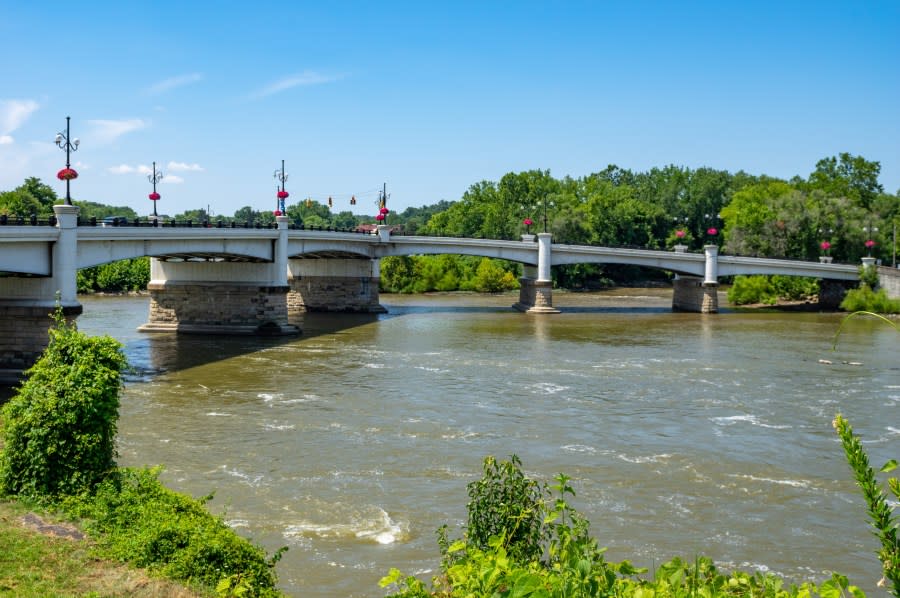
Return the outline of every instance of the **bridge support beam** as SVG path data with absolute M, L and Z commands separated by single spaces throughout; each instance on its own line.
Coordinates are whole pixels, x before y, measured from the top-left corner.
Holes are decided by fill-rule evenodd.
M 523 275 L 519 280 L 520 284 L 519 301 L 512 306 L 516 309 L 531 314 L 551 314 L 560 313 L 560 310 L 553 307 L 552 300 L 551 255 L 551 233 L 538 233 L 538 263 L 537 267 L 525 265 Z M 524 242 L 532 242 L 528 240 Z
M 699 277 L 679 275 L 673 282 L 673 291 L 672 310 L 677 311 L 700 313 L 718 313 L 718 283 L 709 284 Z
M 72 321 L 83 312 L 77 297 L 76 269 L 77 243 L 77 218 L 79 210 L 77 206 L 59 205 L 54 207 L 59 235 L 51 250 L 51 270 L 49 276 L 31 277 L 0 277 L 0 364 L 0 383 L 15 383 L 20 378 L 23 371 L 34 364 L 49 342 L 48 330 L 52 323 L 50 316 L 58 303 L 67 319 Z
M 289 261 L 288 281 L 290 289 L 287 299 L 289 312 L 338 312 L 361 313 L 383 313 L 387 311 L 379 302 L 380 261 L 375 259 L 331 258 L 329 259 L 295 259 Z
M 280 235 L 274 243 L 273 260 L 269 263 L 166 261 L 151 258 L 150 305 L 148 323 L 138 328 L 143 332 L 171 332 L 196 334 L 292 335 L 300 332 L 297 327 L 288 323 L 287 244 L 288 218 L 281 216 L 276 218 Z

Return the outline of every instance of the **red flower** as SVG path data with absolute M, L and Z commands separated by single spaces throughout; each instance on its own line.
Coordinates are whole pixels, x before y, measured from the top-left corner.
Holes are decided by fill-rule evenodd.
M 154 192 L 148 195 L 148 196 L 150 200 L 156 201 L 160 199 L 160 194 L 156 192 Z
M 378 222 L 384 221 L 385 217 L 385 215 L 381 213 L 379 213 L 379 214 L 375 216 L 376 221 L 380 221 Z
M 282 212 L 278 209 L 277 209 L 272 213 L 277 217 L 282 215 Z
M 533 220 L 529 218 L 526 218 L 523 220 L 523 224 L 527 227 L 532 225 L 533 224 Z
M 57 175 L 58 179 L 63 180 L 72 180 L 77 178 L 78 174 L 74 169 L 69 168 L 65 168 L 60 170 Z
M 713 236 L 717 235 L 718 231 L 715 227 L 710 227 L 707 231 L 707 233 L 708 235 Z
M 820 244 L 820 248 L 825 251 L 829 250 L 831 247 L 831 243 L 828 241 L 822 241 Z
M 382 207 L 379 212 L 381 215 L 385 215 L 389 213 L 389 211 L 386 207 Z
M 675 231 L 675 236 L 679 239 L 681 239 L 685 237 L 686 233 L 684 230 L 680 229 Z
M 277 196 L 280 199 L 284 199 L 288 197 L 289 197 L 289 193 L 287 191 L 282 190 L 278 191 Z
M 877 243 L 873 240 L 870 239 L 865 241 L 865 247 L 870 248 L 874 247 L 876 244 Z

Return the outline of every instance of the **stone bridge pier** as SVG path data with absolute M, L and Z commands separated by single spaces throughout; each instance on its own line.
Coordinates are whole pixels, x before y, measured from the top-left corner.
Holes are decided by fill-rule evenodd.
M 359 258 L 295 259 L 289 260 L 287 307 L 290 312 L 337 312 L 382 313 L 388 311 L 379 302 L 380 260 L 363 257 Z
M 281 335 L 298 334 L 300 329 L 288 323 L 287 234 L 289 219 L 283 215 L 276 218 L 279 234 L 273 245 L 274 259 L 270 262 L 182 261 L 151 259 L 150 302 L 148 322 L 138 328 L 143 332 L 167 332 L 213 334 L 248 334 Z
M 537 267 L 525 264 L 523 268 L 523 276 L 519 278 L 520 286 L 519 301 L 512 306 L 516 309 L 531 314 L 548 314 L 559 313 L 559 310 L 553 307 L 552 300 L 551 253 L 551 233 L 540 233 L 537 235 L 538 241 L 538 263 Z M 528 235 L 523 236 L 523 242 L 533 242 L 533 238 Z
M 705 259 L 704 277 L 677 275 L 673 281 L 673 291 L 672 310 L 699 313 L 718 313 L 718 271 L 717 267 L 718 245 L 706 245 L 704 249 Z

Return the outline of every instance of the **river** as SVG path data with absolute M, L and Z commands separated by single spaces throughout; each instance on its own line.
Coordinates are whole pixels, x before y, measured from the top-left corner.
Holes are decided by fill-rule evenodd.
M 210 505 L 238 531 L 271 551 L 290 547 L 277 567 L 281 588 L 290 595 L 308 597 L 383 597 L 378 581 L 392 566 L 428 579 L 440 562 L 434 530 L 446 522 L 457 536 L 466 516 L 466 484 L 480 477 L 483 457 L 519 455 L 528 474 L 549 482 L 559 471 L 570 475 L 577 494 L 574 504 L 592 523 L 591 530 L 611 559 L 652 567 L 672 557 L 711 556 L 721 567 L 772 571 L 797 582 L 841 571 L 873 597 L 880 570 L 864 507 L 830 422 L 841 411 L 864 439 L 874 466 L 900 455 L 900 373 L 897 331 L 872 319 L 851 319 L 832 354 L 831 343 L 841 315 L 726 310 L 716 315 L 671 313 L 671 289 L 623 289 L 600 293 L 553 295 L 561 314 L 533 317 L 509 309 L 516 297 L 472 295 L 382 296 L 388 315 L 307 314 L 296 319 L 304 335 L 287 340 L 138 334 L 149 310 L 147 297 L 85 297 L 79 328 L 91 334 L 106 333 L 122 341 L 133 368 L 123 393 L 119 431 L 120 465 L 165 465 L 164 483 L 195 496 L 216 492 Z

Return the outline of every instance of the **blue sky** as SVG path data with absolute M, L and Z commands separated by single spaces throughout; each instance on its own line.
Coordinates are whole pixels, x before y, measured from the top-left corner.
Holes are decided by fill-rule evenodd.
M 900 1 L 737 2 L 289 2 L 80 2 L 0 0 L 0 190 L 13 189 L 28 176 L 38 176 L 64 196 L 64 185 L 55 178 L 66 157 L 52 142 L 68 115 L 82 146 L 71 158 L 80 175 L 72 185 L 73 198 L 133 207 L 141 214 L 152 213 L 146 169 L 156 160 L 164 173 L 158 212 L 171 214 L 208 205 L 213 214 L 230 215 L 241 206 L 275 209 L 275 171 L 285 159 L 291 204 L 308 196 L 323 202 L 332 195 L 336 210 L 350 209 L 349 197 L 358 197 L 355 213 L 375 212 L 376 191 L 387 182 L 392 210 L 458 199 L 472 183 L 527 169 L 549 169 L 554 176 L 583 176 L 612 164 L 638 171 L 673 164 L 784 177 L 808 176 L 819 159 L 846 151 L 882 163 L 881 182 L 889 193 L 900 189 Z

